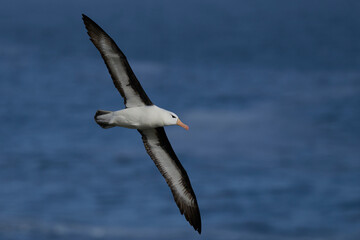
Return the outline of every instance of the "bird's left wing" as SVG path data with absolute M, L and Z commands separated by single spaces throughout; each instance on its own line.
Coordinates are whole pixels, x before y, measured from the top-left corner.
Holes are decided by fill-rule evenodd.
M 182 166 L 171 146 L 163 127 L 148 129 L 142 130 L 138 130 L 142 136 L 142 137 L 146 150 L 165 179 L 171 190 L 175 201 L 180 210 L 181 214 L 183 214 L 189 223 L 193 226 L 195 230 L 201 233 L 201 220 L 200 213 L 195 195 L 186 172 Z
M 124 99 L 124 103 L 126 107 L 137 107 L 149 105 L 153 105 L 151 101 L 143 89 L 132 70 L 125 56 L 116 44 L 112 39 L 106 32 L 87 16 L 83 14 L 83 20 L 91 40 L 95 46 L 99 51 L 106 65 L 111 76 L 115 86 L 118 90 Z

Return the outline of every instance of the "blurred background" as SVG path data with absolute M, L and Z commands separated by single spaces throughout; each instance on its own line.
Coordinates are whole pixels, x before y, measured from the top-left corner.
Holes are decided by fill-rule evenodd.
M 163 0 L 141 1 L 77 1 L 15 0 L 2 2 L 0 14 L 0 239 L 27 240 L 64 239 L 244 239 L 254 240 L 311 239 L 360 239 L 360 2 L 356 0 L 288 1 L 284 0 L 202 1 L 167 1 Z M 178 127 L 166 127 L 168 136 L 178 156 L 190 177 L 202 214 L 203 232 L 200 237 L 181 215 L 164 180 L 147 154 L 137 131 L 119 128 L 104 131 L 92 120 L 96 109 L 117 110 L 123 108 L 123 100 L 115 88 L 100 55 L 87 36 L 81 17 L 84 12 L 107 31 L 126 55 L 137 77 L 153 102 L 178 114 L 191 128 L 188 132 Z

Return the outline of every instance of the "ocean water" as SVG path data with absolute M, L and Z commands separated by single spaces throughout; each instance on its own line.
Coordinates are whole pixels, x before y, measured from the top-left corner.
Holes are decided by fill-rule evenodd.
M 360 237 L 360 3 L 356 1 L 282 1 L 128 1 L 64 1 L 58 2 L 18 0 L 1 4 L 0 13 L 0 209 L 0 239 L 23 240 L 67 239 L 239 239 L 259 240 L 306 239 L 354 240 Z M 85 13 L 106 30 L 124 52 L 143 87 L 154 103 L 178 114 L 190 127 L 190 132 L 174 126 L 165 128 L 171 143 L 188 174 L 197 197 L 202 217 L 202 236 L 198 235 L 180 214 L 165 182 L 146 152 L 137 131 L 119 128 L 104 130 L 96 125 L 92 117 L 97 109 L 117 110 L 123 108 L 123 101 L 114 86 L 99 54 L 88 38 L 80 14 Z

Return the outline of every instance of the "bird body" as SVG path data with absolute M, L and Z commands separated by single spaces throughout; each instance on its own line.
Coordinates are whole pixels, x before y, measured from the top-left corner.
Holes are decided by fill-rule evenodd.
M 100 110 L 95 116 L 95 121 L 101 126 L 105 125 L 111 127 L 117 126 L 122 127 L 133 129 L 140 129 L 140 130 L 160 127 L 173 125 L 177 125 L 178 118 L 175 114 L 164 109 L 160 108 L 155 105 L 150 106 L 145 106 L 128 108 L 113 112 Z M 105 114 L 100 114 L 103 112 Z

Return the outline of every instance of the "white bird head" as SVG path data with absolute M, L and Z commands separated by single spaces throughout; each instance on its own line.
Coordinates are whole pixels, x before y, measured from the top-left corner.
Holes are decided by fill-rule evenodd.
M 164 121 L 164 125 L 178 125 L 182 127 L 187 130 L 189 130 L 189 126 L 183 123 L 176 114 L 168 111 L 165 111 L 164 116 L 163 114 Z

